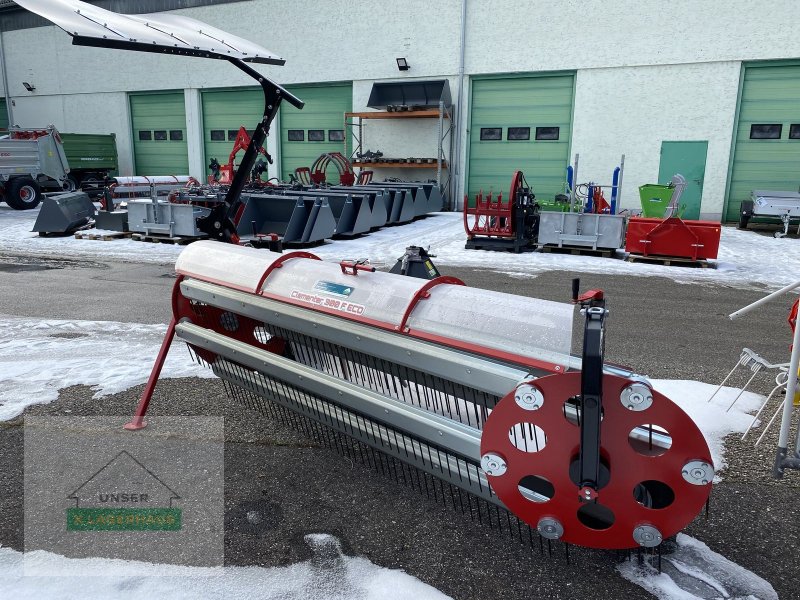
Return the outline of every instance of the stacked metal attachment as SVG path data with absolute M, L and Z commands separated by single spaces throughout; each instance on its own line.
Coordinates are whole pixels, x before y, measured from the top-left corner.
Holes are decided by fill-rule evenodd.
M 313 435 L 333 435 L 337 447 L 345 453 L 378 455 L 398 481 L 430 480 L 435 494 L 447 495 L 487 518 L 537 530 L 543 538 L 598 548 L 620 549 L 655 546 L 687 525 L 707 502 L 714 473 L 709 451 L 700 431 L 678 407 L 634 374 L 602 365 L 602 303 L 593 296 L 586 309 L 589 365 L 580 371 L 581 359 L 570 356 L 573 305 L 468 288 L 453 277 L 428 280 L 380 272 L 361 264 L 323 262 L 308 252 L 281 254 L 210 242 L 196 242 L 183 251 L 176 266 L 179 278 L 174 291 L 172 331 L 227 384 L 232 395 L 251 407 L 278 413 Z M 148 398 L 144 397 L 130 428 L 141 428 Z

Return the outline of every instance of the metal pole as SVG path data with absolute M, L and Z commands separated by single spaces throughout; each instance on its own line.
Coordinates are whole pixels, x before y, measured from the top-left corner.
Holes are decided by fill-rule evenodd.
M 733 320 L 755 309 L 768 302 L 776 297 L 791 291 L 799 287 L 800 287 L 800 281 L 797 281 L 782 288 L 730 314 L 729 319 Z
M 4 37 L 1 30 L 0 33 L 0 70 L 2 70 L 2 77 L 6 101 L 6 107 L 8 118 L 9 127 L 12 127 L 14 124 L 12 104 L 12 98 L 11 100 L 7 74 L 6 55 L 4 44 Z
M 573 176 L 573 180 L 572 187 L 570 195 L 570 212 L 575 212 L 576 196 L 576 191 L 578 183 L 578 173 L 579 155 L 577 152 L 574 159 Z
M 621 197 L 623 180 L 625 157 L 624 153 L 621 157 L 619 167 L 619 174 L 617 183 L 616 206 L 616 213 L 619 213 L 621 209 Z
M 459 183 L 461 179 L 461 168 L 462 128 L 463 100 L 465 76 L 465 48 L 467 5 L 467 0 L 461 0 L 461 23 L 458 80 L 458 95 L 456 100 L 455 115 L 451 115 L 451 127 L 454 127 L 455 133 L 453 143 L 455 147 L 451 152 L 451 156 L 449 168 L 453 182 L 450 187 L 455 189 L 451 191 L 455 198 L 448 199 L 451 209 L 455 211 L 460 210 L 459 204 L 464 194 L 459 194 Z M 466 180 L 463 185 L 466 187 Z
M 789 371 L 785 397 L 777 452 L 773 472 L 773 477 L 777 479 L 782 478 L 784 469 L 783 462 L 787 455 L 788 442 L 790 430 L 794 395 L 797 388 L 797 378 L 798 366 L 800 363 L 800 326 L 796 326 L 793 338 L 793 345 L 789 367 Z

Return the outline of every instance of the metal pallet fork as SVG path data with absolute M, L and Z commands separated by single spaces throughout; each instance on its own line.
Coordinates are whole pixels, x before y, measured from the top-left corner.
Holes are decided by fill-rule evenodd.
M 179 257 L 173 299 L 174 334 L 187 343 L 199 361 L 212 369 L 244 405 L 278 415 L 311 435 L 324 438 L 346 456 L 359 456 L 398 481 L 424 488 L 427 494 L 478 515 L 478 520 L 523 538 L 524 527 L 548 540 L 605 549 L 652 548 L 687 525 L 702 509 L 710 493 L 713 476 L 710 453 L 701 432 L 684 412 L 637 375 L 603 363 L 605 300 L 597 290 L 573 297 L 585 318 L 583 356 L 569 356 L 574 305 L 468 288 L 455 278 L 439 277 L 429 280 L 376 271 L 371 266 L 354 262 L 328 263 L 307 252 L 275 253 L 202 241 L 187 247 Z M 151 391 L 143 395 L 132 424 L 142 426 Z

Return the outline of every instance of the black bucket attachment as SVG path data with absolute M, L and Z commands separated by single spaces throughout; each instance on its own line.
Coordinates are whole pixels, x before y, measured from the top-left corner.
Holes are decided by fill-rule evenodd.
M 77 191 L 56 196 L 45 197 L 32 231 L 37 232 L 41 235 L 54 234 L 68 234 L 91 226 L 97 211 L 86 192 Z
M 431 80 L 429 81 L 407 81 L 387 83 L 374 83 L 370 95 L 367 105 L 368 107 L 387 111 L 390 107 L 406 107 L 418 109 L 431 108 L 438 108 L 441 101 L 447 108 L 452 104 L 448 80 Z
M 339 186 L 330 188 L 339 191 L 344 191 L 355 194 L 364 195 L 369 207 L 371 214 L 370 229 L 376 229 L 385 226 L 388 219 L 388 207 L 390 203 L 389 193 L 386 190 L 366 185 L 361 186 Z
M 258 234 L 265 235 L 274 233 L 280 236 L 284 244 L 312 244 L 334 236 L 336 229 L 336 221 L 327 198 L 320 198 L 262 194 L 242 195 L 242 201 L 246 203 L 245 208 L 237 224 L 237 232 L 241 239 L 255 238 Z
M 400 224 L 412 221 L 415 217 L 414 201 L 411 193 L 407 189 L 401 188 L 387 188 L 390 193 L 388 195 L 389 201 L 387 204 L 388 217 L 387 224 Z
M 354 193 L 352 187 L 348 187 L 346 191 L 335 191 L 331 189 L 286 190 L 286 194 L 298 197 L 313 197 L 326 198 L 336 221 L 336 236 L 355 236 L 370 231 L 372 219 L 370 206 L 365 194 Z

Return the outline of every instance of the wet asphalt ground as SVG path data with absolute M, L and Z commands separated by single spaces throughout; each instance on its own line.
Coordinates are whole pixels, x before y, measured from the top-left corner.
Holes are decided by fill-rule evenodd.
M 648 595 L 614 573 L 615 554 L 571 548 L 568 563 L 562 545 L 554 544 L 552 557 L 508 535 L 426 497 L 425 491 L 398 484 L 395 479 L 341 455 L 281 423 L 247 410 L 228 400 L 219 381 L 193 378 L 160 381 L 150 409 L 153 415 L 221 415 L 225 417 L 225 559 L 227 564 L 272 566 L 292 563 L 310 556 L 302 535 L 321 531 L 338 536 L 347 554 L 365 556 L 378 565 L 402 569 L 456 599 L 527 598 L 640 598 Z M 679 284 L 665 278 L 581 275 L 581 288 L 603 288 L 609 300 L 606 360 L 624 364 L 652 377 L 719 382 L 735 363 L 745 345 L 776 362 L 787 360 L 790 331 L 785 321 L 789 300 L 777 301 L 745 319 L 730 323 L 727 314 L 765 294 L 759 288 L 741 289 L 717 285 Z M 748 441 L 728 440 L 726 456 L 730 465 L 713 491 L 709 517 L 699 516 L 686 531 L 726 557 L 769 581 L 782 598 L 793 598 L 800 570 L 794 557 L 800 535 L 800 473 L 790 473 L 781 481 L 772 480 L 770 470 L 777 436 L 773 432 L 757 450 Z M 17 316 L 162 323 L 169 318 L 170 266 L 43 259 L 0 255 L 0 313 Z M 22 550 L 22 420 L 0 424 L 0 545 Z M 522 280 L 488 270 L 445 268 L 443 274 L 460 277 L 470 286 L 563 301 L 569 299 L 571 273 L 553 272 Z M 27 415 L 121 415 L 121 424 L 132 411 L 143 386 L 95 401 L 88 387 L 76 386 L 62 390 L 58 402 L 28 408 Z M 763 376 L 753 390 L 767 392 L 771 380 Z M 264 517 L 255 525 L 244 516 L 254 510 Z M 580 324 L 577 319 L 573 347 L 579 350 Z

